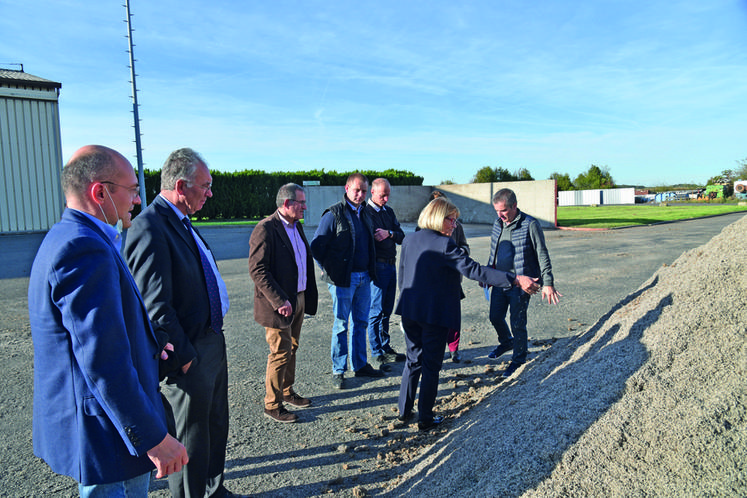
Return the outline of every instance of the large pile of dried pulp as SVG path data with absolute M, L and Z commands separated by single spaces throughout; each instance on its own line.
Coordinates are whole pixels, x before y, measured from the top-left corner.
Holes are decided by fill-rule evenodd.
M 429 454 L 390 491 L 392 495 L 498 497 L 521 496 L 747 496 L 747 221 L 746 217 L 729 226 L 707 244 L 683 254 L 670 266 L 661 267 L 651 278 L 580 336 L 558 340 L 548 353 L 527 364 L 512 381 L 505 382 L 430 450 Z

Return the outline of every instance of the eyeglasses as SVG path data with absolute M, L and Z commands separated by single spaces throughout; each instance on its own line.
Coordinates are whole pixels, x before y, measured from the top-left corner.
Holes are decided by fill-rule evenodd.
M 190 184 L 188 181 L 188 186 L 191 187 L 196 186 L 204 190 L 205 192 L 212 191 L 212 183 L 209 183 L 201 185 L 196 185 Z
M 453 217 L 446 217 L 445 220 L 447 220 L 453 225 L 457 225 L 457 218 Z
M 308 203 L 304 200 L 300 201 L 292 199 L 290 200 L 293 202 L 301 205 L 305 205 Z
M 134 186 L 127 186 L 115 183 L 116 182 L 106 181 L 100 181 L 99 183 L 112 185 L 120 187 L 130 191 L 131 195 L 134 197 L 138 196 L 140 188 L 139 184 L 135 184 Z

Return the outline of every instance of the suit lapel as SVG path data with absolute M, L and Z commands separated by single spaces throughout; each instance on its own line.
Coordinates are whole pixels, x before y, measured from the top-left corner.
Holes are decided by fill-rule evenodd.
M 198 261 L 201 259 L 197 245 L 192 235 L 191 235 L 182 221 L 177 215 L 167 201 L 159 196 L 157 196 L 153 203 L 161 216 L 165 217 L 166 223 L 179 238 L 181 238 L 194 254 Z
M 106 234 L 93 222 L 85 216 L 73 210 L 66 210 L 63 214 L 63 218 L 69 217 L 70 220 L 76 223 L 84 224 L 90 228 L 107 243 L 112 253 L 112 256 L 119 268 L 120 272 L 128 282 L 138 299 L 146 327 L 149 331 L 153 341 L 157 344 L 158 342 L 150 322 L 148 312 L 139 289 L 130 270 L 121 254 L 114 245 Z
M 273 225 L 277 235 L 284 244 L 290 250 L 291 254 L 294 254 L 294 248 L 292 243 L 285 228 L 284 222 L 280 218 L 278 212 L 276 211 L 273 217 Z

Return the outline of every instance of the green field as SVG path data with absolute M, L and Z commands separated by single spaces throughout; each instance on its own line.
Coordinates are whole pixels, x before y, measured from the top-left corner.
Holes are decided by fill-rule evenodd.
M 626 226 L 646 225 L 661 222 L 683 220 L 743 211 L 747 213 L 747 206 L 741 206 L 734 204 L 675 204 L 665 205 L 656 205 L 596 206 L 598 207 L 585 206 L 557 207 L 557 224 L 561 227 L 586 228 L 612 228 Z
M 747 212 L 747 206 L 739 206 L 735 204 L 683 204 L 665 205 L 641 205 L 603 206 L 593 207 L 589 206 L 557 207 L 558 226 L 562 227 L 583 228 L 612 228 L 626 226 L 646 225 L 659 222 L 683 220 L 742 211 Z M 211 226 L 256 225 L 258 221 L 254 220 L 204 220 L 193 222 L 199 226 Z

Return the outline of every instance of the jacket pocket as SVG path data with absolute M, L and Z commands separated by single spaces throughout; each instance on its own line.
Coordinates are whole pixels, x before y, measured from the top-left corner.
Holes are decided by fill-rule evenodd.
M 84 414 L 88 416 L 104 416 L 105 412 L 95 397 L 91 396 L 83 397 L 82 405 Z

